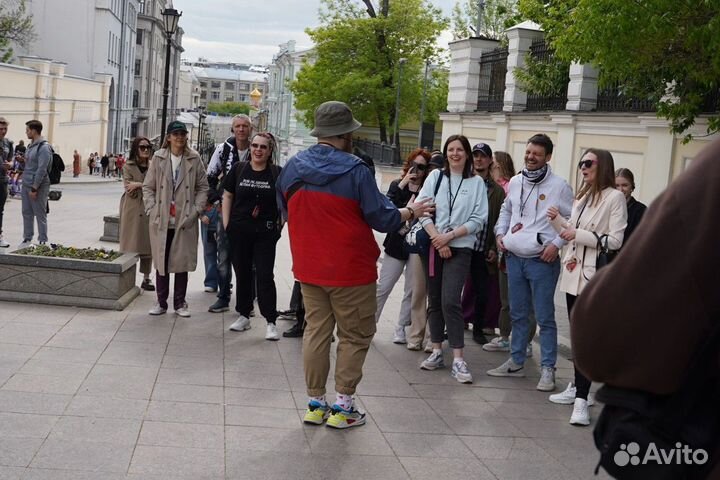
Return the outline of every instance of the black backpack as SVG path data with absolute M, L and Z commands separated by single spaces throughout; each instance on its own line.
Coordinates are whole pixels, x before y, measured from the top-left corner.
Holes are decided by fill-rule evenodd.
M 605 405 L 593 432 L 595 443 L 602 456 L 595 470 L 596 475 L 601 466 L 614 478 L 626 480 L 684 480 L 705 479 L 718 460 L 715 455 L 720 445 L 720 373 L 717 366 L 718 348 L 720 341 L 720 326 L 716 326 L 697 351 L 678 390 L 670 395 L 657 395 L 642 391 L 604 385 L 598 390 L 596 398 Z M 708 455 L 703 463 L 688 464 L 673 457 L 670 462 L 657 463 L 654 459 L 656 451 L 662 459 L 665 452 L 679 455 L 677 444 L 682 444 L 681 451 L 687 446 L 694 451 L 704 450 Z M 644 462 L 647 453 L 649 462 Z M 655 450 L 650 450 L 652 443 Z
M 50 182 L 52 185 L 60 183 L 61 175 L 65 169 L 65 165 L 63 160 L 61 156 L 53 150 L 53 149 L 46 141 L 42 143 L 49 145 L 48 146 L 52 155 L 52 159 L 48 166 L 48 174 Z M 39 149 L 42 144 L 37 148 Z

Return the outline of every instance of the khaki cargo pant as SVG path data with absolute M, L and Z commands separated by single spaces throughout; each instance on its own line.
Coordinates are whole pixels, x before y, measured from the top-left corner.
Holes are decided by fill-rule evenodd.
M 338 339 L 335 373 L 335 389 L 338 393 L 353 395 L 362 377 L 362 369 L 368 349 L 376 331 L 375 315 L 376 309 L 376 283 L 353 287 L 325 287 L 302 283 L 301 287 L 306 311 L 306 324 L 303 340 L 303 357 L 307 392 L 309 396 L 323 396 L 326 392 L 326 382 L 330 367 L 330 357 L 331 339 L 336 323 Z

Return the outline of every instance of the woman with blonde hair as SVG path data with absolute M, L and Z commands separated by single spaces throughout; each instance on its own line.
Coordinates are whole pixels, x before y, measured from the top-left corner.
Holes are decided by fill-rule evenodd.
M 156 269 L 157 303 L 149 312 L 150 315 L 160 315 L 166 313 L 168 304 L 170 273 L 174 273 L 173 304 L 175 312 L 180 317 L 190 317 L 186 298 L 188 278 L 188 272 L 196 270 L 199 223 L 199 217 L 203 213 L 207 199 L 208 183 L 204 166 L 197 152 L 188 145 L 187 138 L 188 132 L 184 122 L 174 121 L 167 126 L 167 135 L 162 149 L 154 153 L 143 184 L 143 196 L 146 213 L 149 219 L 149 227 L 152 256 Z
M 615 188 L 614 159 L 608 150 L 589 148 L 583 155 L 578 165 L 578 169 L 582 176 L 582 184 L 575 198 L 570 219 L 564 219 L 559 213 L 557 207 L 549 207 L 547 215 L 550 222 L 564 240 L 568 242 L 562 262 L 560 290 L 566 293 L 567 309 L 570 316 L 575 301 L 598 269 L 596 262 L 601 247 L 616 251 L 622 246 L 627 220 L 627 212 L 625 196 Z M 549 400 L 554 403 L 575 405 L 570 420 L 571 425 L 586 426 L 590 423 L 588 396 L 591 382 L 575 367 L 575 381 L 569 383 L 565 391 L 550 396 Z

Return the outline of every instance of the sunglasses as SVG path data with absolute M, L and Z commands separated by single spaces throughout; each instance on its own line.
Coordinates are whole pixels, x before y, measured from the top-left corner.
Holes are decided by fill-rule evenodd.
M 138 148 L 143 151 L 147 151 L 152 149 L 152 146 L 148 145 L 139 145 Z
M 417 170 L 418 171 L 424 171 L 427 169 L 427 165 L 425 164 L 413 162 L 412 167 L 412 168 Z
M 578 169 L 587 168 L 589 168 L 588 169 L 592 167 L 592 165 L 597 163 L 597 160 L 593 160 L 587 159 L 589 160 L 581 160 L 578 164 Z
M 268 150 L 268 145 L 255 143 L 252 143 L 251 146 L 252 148 L 257 149 L 264 150 Z

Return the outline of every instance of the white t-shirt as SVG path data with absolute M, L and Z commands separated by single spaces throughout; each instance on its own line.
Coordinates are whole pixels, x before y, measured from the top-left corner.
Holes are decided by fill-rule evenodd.
M 182 160 L 182 156 L 177 156 L 171 153 L 170 158 L 171 156 L 171 162 L 173 175 L 174 183 L 178 180 L 177 179 L 179 172 L 180 161 Z

